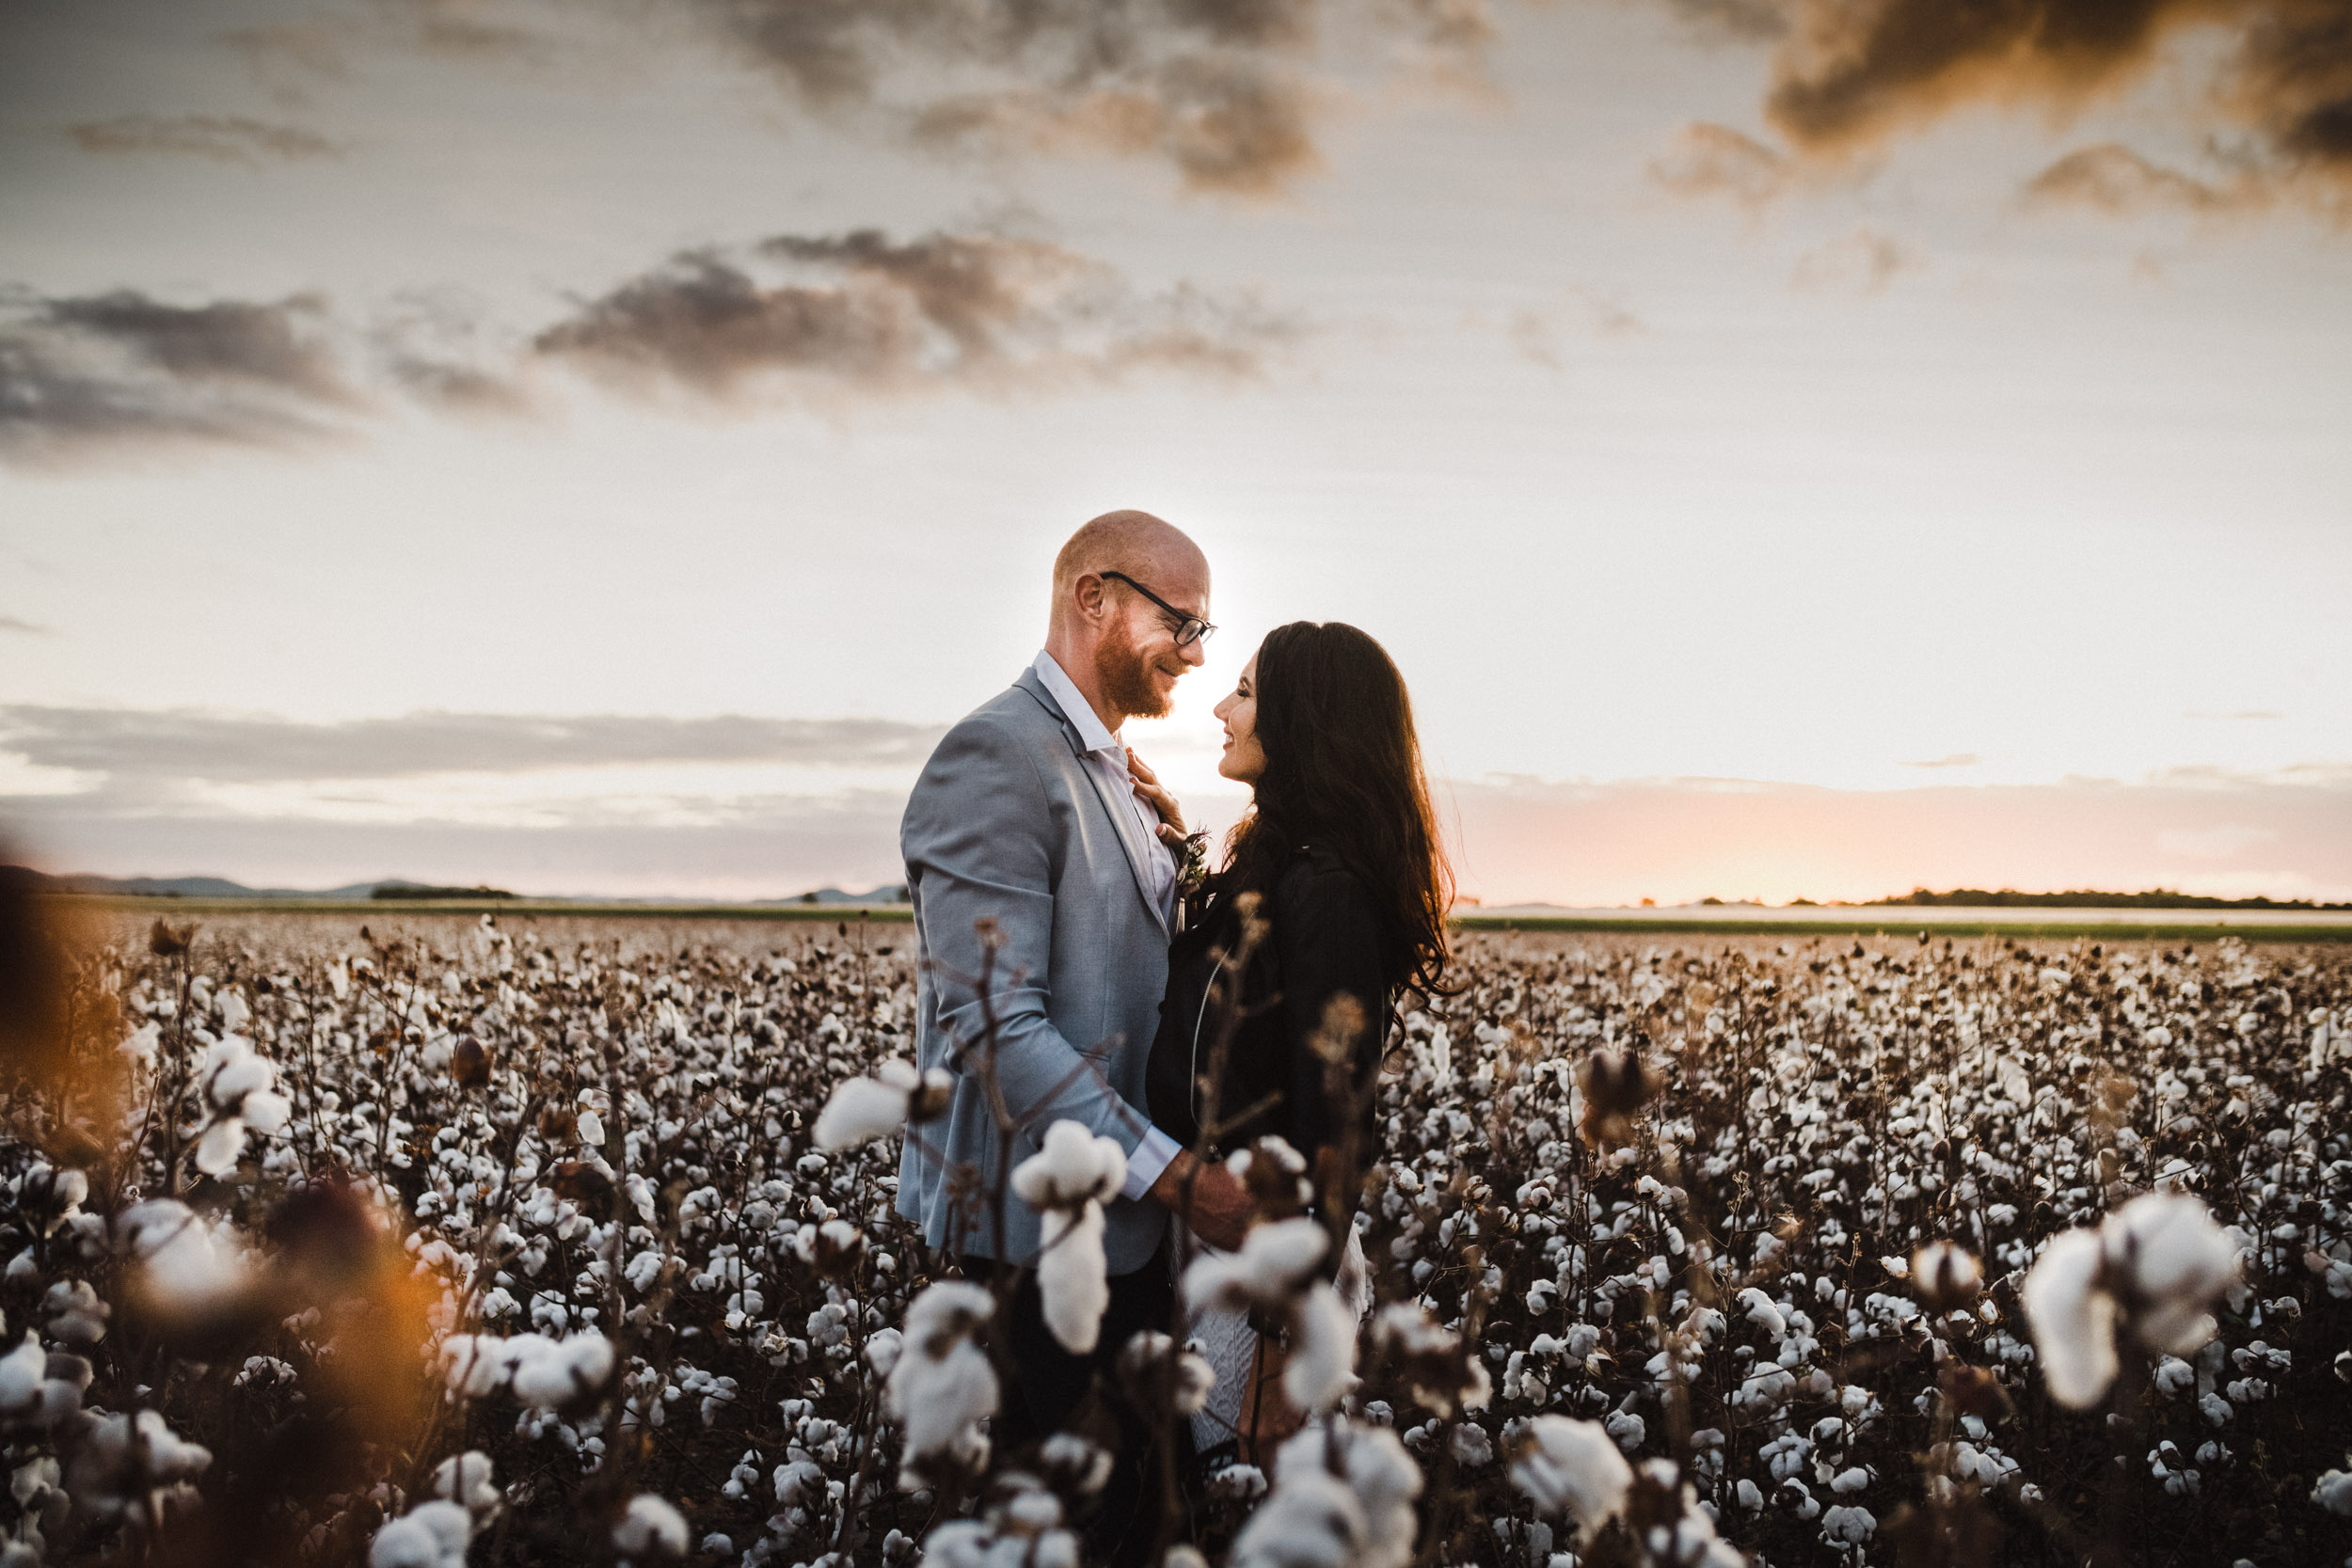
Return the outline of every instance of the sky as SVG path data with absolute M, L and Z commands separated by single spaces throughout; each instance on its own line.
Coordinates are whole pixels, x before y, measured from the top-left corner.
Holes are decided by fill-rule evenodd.
M 1053 551 L 1089 515 L 1141 506 L 1192 532 L 1212 557 L 1218 635 L 1169 719 L 1128 731 L 1206 823 L 1237 816 L 1209 711 L 1264 631 L 1289 619 L 1348 620 L 1381 639 L 1406 673 L 1466 894 L 1490 904 L 1872 897 L 1923 884 L 2352 896 L 2352 0 L 2058 0 L 1970 11 L 1910 0 L 7 0 L 0 36 L 0 833 L 46 869 L 326 887 L 385 875 L 567 893 L 751 898 L 897 880 L 897 816 L 930 741 L 1014 676 L 1041 643 Z

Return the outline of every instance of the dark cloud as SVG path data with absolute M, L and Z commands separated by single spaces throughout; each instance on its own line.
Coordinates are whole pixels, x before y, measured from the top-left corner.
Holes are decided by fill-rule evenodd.
M 185 115 L 170 118 L 140 114 L 69 125 L 66 133 L 85 150 L 100 153 L 142 153 L 191 156 L 257 167 L 267 161 L 289 161 L 336 156 L 341 151 L 335 142 L 298 128 L 235 116 Z
M 689 252 L 585 305 L 535 339 L 535 350 L 640 391 L 674 388 L 720 398 L 799 377 L 884 395 L 961 387 L 1007 392 L 1112 377 L 1152 367 L 1231 376 L 1254 372 L 1283 325 L 1246 300 L 1216 298 L 1190 289 L 1140 296 L 1104 264 L 1041 242 L 991 235 L 934 234 L 900 244 L 873 230 L 826 237 L 777 236 L 737 257 L 711 250 Z
M 736 46 L 818 106 L 861 105 L 881 96 L 885 65 L 893 55 L 911 52 L 939 64 L 992 68 L 996 79 L 984 87 L 913 102 L 904 112 L 919 144 L 992 150 L 1086 148 L 1167 159 L 1197 189 L 1260 194 L 1315 166 L 1307 87 L 1275 58 L 1295 55 L 1313 37 L 1314 0 L 1167 0 L 1158 6 L 1084 0 L 903 0 L 879 5 L 826 0 L 728 0 L 718 24 Z M 1430 25 L 1458 34 L 1464 24 L 1439 16 Z
M 1164 160 L 1195 190 L 1263 196 L 1320 165 L 1311 132 L 1318 91 L 1306 71 L 1325 13 L 1338 8 L 1312 0 L 699 0 L 699 13 L 713 36 L 812 107 L 837 112 L 880 107 L 899 114 L 920 145 L 995 150 L 1086 149 Z M 1362 8 L 1375 26 L 1454 62 L 1474 62 L 1495 35 L 1486 0 L 1390 0 Z M 979 82 L 944 92 L 924 84 L 944 70 Z
M 989 234 L 934 234 L 904 242 L 865 230 L 833 236 L 779 236 L 736 251 L 694 250 L 581 305 L 528 339 L 499 328 L 457 290 L 410 292 L 387 302 L 364 332 L 341 323 L 319 296 L 177 306 L 134 291 L 56 298 L 0 289 L 0 460 L 56 464 L 139 445 L 292 446 L 351 435 L 393 394 L 443 414 L 527 415 L 545 406 L 543 366 L 564 363 L 636 394 L 681 390 L 717 401 L 759 391 L 892 396 L 955 388 L 991 394 L 1064 390 L 1154 371 L 1222 379 L 1254 376 L 1297 327 L 1244 293 L 1213 293 L 1188 285 L 1145 293 L 1103 262 L 1041 241 Z
M 227 301 L 179 307 L 127 289 L 99 295 L 56 298 L 0 293 L 0 453 L 37 461 L 121 442 L 182 441 L 271 445 L 318 438 L 334 431 L 333 418 L 361 402 L 340 370 L 322 300 L 309 294 L 271 303 Z
M 534 67 L 583 59 L 625 38 L 631 52 L 684 39 L 758 72 L 803 110 L 899 135 L 930 150 L 987 153 L 1090 150 L 1165 163 L 1193 190 L 1248 197 L 1267 194 L 1321 166 L 1312 133 L 1319 107 L 1333 99 L 1315 72 L 1327 24 L 1344 18 L 1354 37 L 1368 31 L 1398 58 L 1454 73 L 1477 71 L 1497 33 L 1488 0 L 680 0 L 660 7 L 634 0 L 578 1 L 566 14 L 513 0 L 372 0 L 358 8 L 241 29 L 226 36 L 266 85 L 290 101 L 350 74 L 381 52 Z M 1705 31 L 1752 37 L 1776 14 L 1782 0 L 1672 0 Z
M 2171 40 L 2193 30 L 2217 28 L 2231 41 L 2204 101 L 2259 135 L 2276 172 L 2352 180 L 2352 0 L 1995 0 L 1963 5 L 1950 0 L 1801 0 L 1795 32 L 1781 53 L 1767 107 L 1777 128 L 1806 149 L 1833 149 L 1881 135 L 1969 101 L 2036 101 L 2062 107 L 2076 106 L 2145 72 Z
M 200 711 L 14 705 L 0 707 L 0 748 L 38 766 L 102 773 L 119 781 L 278 781 L 392 779 L 444 772 L 511 772 L 660 763 L 764 763 L 827 768 L 911 767 L 920 763 L 942 733 L 941 728 L 877 719 L 788 720 L 725 716 L 704 719 L 612 716 L 564 717 L 425 712 L 397 718 L 321 723 Z
M 1666 7 L 1697 34 L 1711 40 L 1743 42 L 1772 41 L 1785 36 L 1798 0 L 1665 0 Z
M 13 616 L 0 615 L 0 632 L 32 635 L 47 635 L 52 628 Z

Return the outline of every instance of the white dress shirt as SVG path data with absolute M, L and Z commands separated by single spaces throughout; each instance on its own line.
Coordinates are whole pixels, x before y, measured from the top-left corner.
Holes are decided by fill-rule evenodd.
M 1112 799 L 1124 800 L 1131 814 L 1133 830 L 1147 849 L 1141 858 L 1148 891 L 1164 917 L 1172 925 L 1177 872 L 1174 858 L 1157 835 L 1159 816 L 1135 790 L 1126 750 L 1120 735 L 1105 728 L 1092 705 L 1049 652 L 1041 651 L 1032 668 L 1078 733 L 1088 767 L 1107 785 Z M 1169 1134 L 1152 1126 L 1128 1160 L 1123 1196 L 1142 1198 L 1181 1148 Z

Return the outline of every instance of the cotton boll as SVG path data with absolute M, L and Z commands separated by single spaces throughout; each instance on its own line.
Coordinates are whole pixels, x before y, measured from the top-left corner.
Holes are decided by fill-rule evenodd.
M 690 1531 L 685 1518 L 672 1503 L 653 1494 L 641 1494 L 631 1498 L 619 1521 L 612 1528 L 614 1550 L 623 1558 L 637 1560 L 684 1557 L 690 1547 Z
M 406 1515 L 407 1519 L 424 1528 L 435 1541 L 446 1568 L 461 1568 L 473 1532 L 473 1518 L 463 1506 L 453 1501 L 436 1499 L 419 1504 Z
M 1276 1458 L 1276 1486 L 1257 1516 L 1278 1506 L 1296 1530 L 1266 1533 L 1250 1560 L 1319 1562 L 1329 1538 L 1313 1528 L 1318 1516 L 1328 1520 L 1329 1495 L 1320 1487 L 1323 1481 L 1338 1481 L 1354 1505 L 1340 1511 L 1340 1521 L 1350 1533 L 1352 1551 L 1346 1561 L 1360 1568 L 1403 1568 L 1410 1560 L 1415 1535 L 1414 1503 L 1424 1485 L 1420 1469 L 1392 1431 L 1351 1421 L 1311 1423 L 1283 1444 Z M 1306 1555 L 1278 1555 L 1283 1542 Z M 1233 1563 L 1244 1561 L 1237 1537 Z M 1308 1494 L 1303 1499 L 1284 1496 L 1300 1489 Z
M 289 1098 L 272 1091 L 262 1090 L 246 1095 L 241 1102 L 239 1117 L 251 1130 L 265 1135 L 274 1135 L 284 1128 L 291 1117 L 292 1105 Z
M 842 1149 L 896 1132 L 907 1118 L 908 1088 L 868 1077 L 854 1077 L 836 1085 L 817 1120 L 812 1135 L 818 1148 L 830 1150 Z
M 2129 1306 L 2135 1330 L 2149 1347 L 2170 1354 L 2191 1353 L 2211 1338 L 2215 1327 L 2206 1310 L 2237 1278 L 2238 1250 L 2211 1217 L 2202 1201 L 2190 1196 L 2152 1193 L 2134 1199 L 2108 1218 L 2102 1229 L 2106 1259 L 2117 1280 L 2116 1292 Z
M 2330 1468 L 2319 1478 L 2311 1494 L 2311 1500 L 2331 1513 L 2344 1517 L 2352 1517 L 2352 1472 Z
M 224 1176 L 234 1169 L 244 1150 L 246 1136 L 245 1123 L 237 1116 L 230 1115 L 215 1120 L 202 1136 L 193 1159 L 197 1168 L 205 1175 L 216 1178 Z
M 2115 1304 L 2098 1285 L 2102 1251 L 2100 1235 L 2089 1229 L 2075 1229 L 2053 1239 L 2028 1275 L 2022 1291 L 2022 1303 L 2032 1331 L 2041 1366 L 2052 1396 L 2061 1403 L 2080 1410 L 2097 1404 L 2117 1374 L 2119 1364 L 2113 1341 Z
M 1736 1303 L 1743 1311 L 1747 1320 L 1757 1325 L 1770 1339 L 1777 1343 L 1787 1336 L 1787 1322 L 1774 1303 L 1759 1289 L 1749 1286 L 1739 1292 Z
M 1052 1124 L 1041 1140 L 1039 1153 L 1016 1165 L 1010 1180 L 1014 1193 L 1032 1207 L 1041 1210 L 1075 1207 L 1089 1201 L 1104 1202 L 1118 1196 L 1126 1178 L 1125 1153 L 1116 1140 L 1094 1134 L 1081 1123 L 1066 1119 Z
M 1295 1477 L 1286 1477 L 1249 1517 L 1235 1539 L 1230 1560 L 1231 1568 L 1355 1568 L 1370 1530 L 1353 1490 L 1329 1474 L 1311 1470 Z
M 213 1106 L 226 1111 L 238 1105 L 249 1094 L 271 1089 L 274 1073 L 269 1062 L 253 1053 L 248 1041 L 231 1032 L 208 1048 L 203 1071 L 203 1090 Z
M 1538 1513 L 1566 1516 L 1577 1524 L 1580 1541 L 1587 1541 L 1611 1518 L 1622 1512 L 1633 1479 L 1631 1467 L 1604 1427 L 1593 1421 L 1543 1414 L 1531 1419 L 1519 1433 L 1510 1469 L 1511 1482 L 1532 1500 Z
M 481 1513 L 496 1507 L 502 1499 L 502 1493 L 493 1480 L 493 1465 L 490 1457 L 479 1450 L 469 1450 L 441 1462 L 435 1471 L 434 1489 L 437 1497 L 457 1502 L 472 1513 Z
M 441 1559 L 438 1542 L 430 1530 L 413 1519 L 405 1516 L 388 1520 L 378 1528 L 370 1546 L 369 1568 L 438 1568 Z
M 1304 1216 L 1255 1226 L 1246 1235 L 1241 1250 L 1232 1255 L 1205 1254 L 1187 1267 L 1183 1280 L 1185 1297 L 1193 1307 L 1215 1306 L 1228 1310 L 1278 1306 L 1305 1289 L 1328 1247 L 1328 1239 L 1318 1222 Z
M 993 1316 L 994 1301 L 987 1291 L 961 1281 L 943 1281 L 928 1287 L 908 1307 L 901 1349 L 885 1387 L 885 1404 L 890 1416 L 900 1421 L 910 1471 L 942 1455 L 974 1465 L 986 1454 L 987 1439 L 978 1433 L 978 1423 L 998 1412 L 1000 1392 L 989 1357 L 971 1336 Z M 902 1472 L 901 1485 L 911 1490 L 919 1483 L 919 1477 Z
M 47 1356 L 36 1332 L 28 1329 L 23 1342 L 6 1357 L 0 1357 L 0 1420 L 17 1420 L 31 1411 L 40 1400 L 41 1386 L 46 1376 Z
M 1053 1209 L 1044 1212 L 1037 1266 L 1044 1320 L 1057 1339 L 1073 1354 L 1089 1354 L 1098 1343 L 1102 1317 L 1110 1303 L 1104 1242 L 1105 1222 L 1101 1204 L 1089 1199 L 1079 1210 Z
M 1355 1318 L 1329 1285 L 1317 1280 L 1299 1299 L 1292 1316 L 1292 1346 L 1282 1375 L 1283 1395 L 1300 1411 L 1317 1412 L 1343 1396 L 1353 1386 L 1356 1353 Z
M 578 1115 L 576 1122 L 578 1139 L 580 1145 L 589 1148 L 600 1148 L 605 1143 L 605 1134 L 601 1119 L 593 1108 L 582 1108 Z
M 1859 1545 L 1874 1536 L 1877 1521 L 1868 1510 L 1856 1506 L 1840 1505 L 1830 1507 L 1822 1516 L 1822 1538 L 1829 1544 L 1840 1545 Z

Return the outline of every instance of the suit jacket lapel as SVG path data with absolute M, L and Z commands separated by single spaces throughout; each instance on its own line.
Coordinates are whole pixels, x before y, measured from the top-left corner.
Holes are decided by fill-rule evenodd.
M 1016 683 L 1056 716 L 1081 771 L 1103 808 L 1126 858 L 1140 897 L 1164 934 L 1168 930 L 1167 914 L 1153 896 L 1141 855 L 1157 847 L 1156 841 L 1143 848 L 1138 847 L 1139 825 L 1128 802 L 1115 798 L 1112 788 L 1091 765 L 1075 728 L 1033 671 L 1025 671 Z

